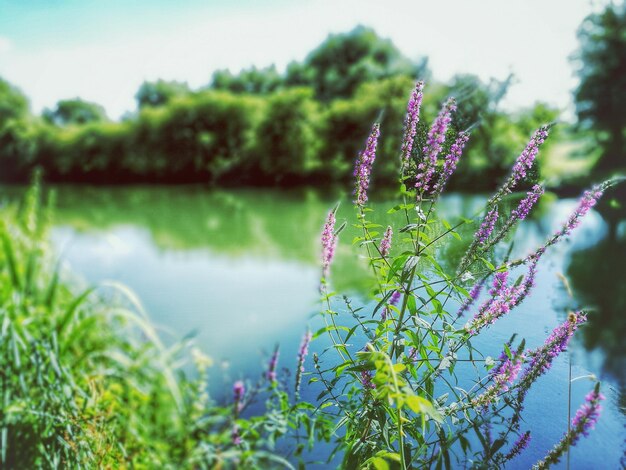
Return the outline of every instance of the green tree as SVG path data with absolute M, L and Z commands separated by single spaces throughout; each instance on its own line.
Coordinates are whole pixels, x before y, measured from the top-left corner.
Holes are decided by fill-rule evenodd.
M 157 80 L 153 82 L 143 82 L 135 96 L 137 102 L 138 108 L 163 106 L 169 103 L 172 99 L 190 94 L 189 86 L 185 83 L 174 81 Z
M 171 104 L 162 108 L 142 110 L 136 123 L 133 127 L 133 136 L 130 146 L 133 150 L 127 160 L 129 169 L 137 174 L 172 181 L 215 181 L 244 163 L 258 114 L 263 105 L 257 97 L 235 95 L 227 92 L 210 90 L 176 100 Z
M 381 126 L 385 131 L 385 140 L 379 144 L 378 162 L 373 171 L 374 185 L 394 184 L 398 175 L 397 166 L 403 133 L 403 129 L 390 123 L 402 122 L 406 111 L 406 103 L 408 98 L 407 89 L 411 89 L 414 80 L 405 76 L 397 76 L 363 84 L 356 90 L 353 98 L 333 100 L 324 111 L 322 147 L 321 157 L 325 170 L 332 169 L 329 175 L 334 179 L 350 179 L 358 154 L 362 149 L 371 129 L 371 122 L 381 119 Z
M 21 119 L 28 115 L 29 111 L 29 105 L 28 100 L 24 94 L 19 89 L 0 77 L 0 127 L 10 119 Z
M 317 98 L 326 101 L 339 97 L 344 98 L 351 97 L 360 84 L 397 75 L 406 75 L 423 78 L 426 73 L 426 59 L 422 60 L 419 64 L 415 64 L 401 53 L 390 40 L 380 38 L 373 29 L 359 26 L 347 33 L 332 34 L 316 49 L 309 54 L 301 66 L 293 63 L 288 67 L 286 80 L 288 85 L 308 85 L 313 87 Z
M 611 4 L 604 11 L 590 15 L 584 21 L 579 30 L 580 49 L 575 56 L 578 67 L 579 85 L 575 92 L 576 109 L 580 124 L 596 132 L 596 139 L 603 150 L 603 154 L 596 167 L 597 172 L 604 173 L 626 168 L 626 92 L 626 3 L 619 6 Z
M 283 79 L 276 69 L 274 65 L 260 69 L 254 66 L 248 69 L 242 70 L 238 75 L 234 75 L 228 70 L 218 70 L 213 75 L 211 87 L 220 90 L 225 90 L 237 93 L 267 94 L 278 90 L 284 83 Z
M 42 115 L 46 121 L 59 126 L 76 125 L 83 125 L 88 123 L 108 121 L 105 110 L 101 105 L 77 98 L 73 99 L 62 100 L 58 102 L 54 110 L 45 109 Z
M 28 174 L 27 168 L 31 162 L 33 151 L 32 135 L 33 131 L 33 123 L 29 111 L 29 101 L 19 89 L 0 77 L 0 164 L 4 181 L 17 181 L 27 178 Z
M 305 88 L 294 88 L 273 94 L 268 101 L 266 111 L 256 132 L 256 154 L 261 171 L 268 179 L 279 182 L 286 178 L 290 178 L 290 182 L 305 176 L 314 170 L 319 164 L 318 150 L 320 145 L 318 135 L 318 117 L 319 113 L 317 104 L 312 98 L 312 90 Z

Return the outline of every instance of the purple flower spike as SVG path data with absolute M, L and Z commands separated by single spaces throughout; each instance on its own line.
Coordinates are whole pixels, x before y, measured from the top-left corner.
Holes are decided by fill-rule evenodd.
M 323 277 L 326 278 L 329 273 L 329 269 L 336 249 L 337 241 L 337 237 L 334 231 L 336 220 L 335 212 L 334 210 L 329 213 L 321 235 L 322 253 L 322 263 Z
M 234 404 L 236 412 L 238 413 L 242 410 L 243 406 L 243 399 L 245 392 L 245 384 L 241 381 L 236 381 L 233 385 L 233 390 Z
M 429 132 L 426 144 L 423 150 L 423 161 L 418 164 L 416 178 L 415 186 L 419 192 L 428 191 L 436 168 L 437 158 L 442 149 L 448 127 L 452 120 L 451 114 L 456 110 L 456 104 L 454 98 L 449 98 L 444 105 L 434 122 Z
M 368 199 L 367 193 L 369 185 L 372 167 L 376 156 L 376 152 L 377 144 L 380 133 L 380 125 L 376 122 L 372 128 L 371 132 L 366 143 L 366 149 L 360 154 L 355 167 L 354 174 L 356 179 L 355 200 L 355 204 L 359 206 L 364 206 Z
M 527 193 L 527 197 L 521 200 L 517 208 L 511 212 L 511 217 L 519 220 L 524 220 L 528 215 L 530 211 L 544 192 L 544 189 L 539 185 L 534 185 L 532 189 Z
M 527 257 L 526 261 L 543 254 L 547 248 L 559 242 L 562 238 L 568 236 L 579 225 L 581 220 L 596 204 L 603 194 L 606 189 L 613 183 L 609 181 L 596 186 L 584 192 L 576 208 L 565 223 L 544 245 L 540 247 L 532 254 Z
M 500 366 L 496 372 L 492 376 L 494 383 L 487 388 L 485 392 L 475 398 L 472 402 L 473 405 L 479 407 L 485 407 L 492 403 L 500 395 L 508 391 L 509 389 L 509 385 L 513 383 L 519 374 L 523 363 L 524 358 L 524 354 L 517 354 L 511 359 L 507 358 Z
M 239 428 L 236 424 L 234 424 L 231 433 L 231 438 L 232 442 L 234 445 L 238 445 L 242 444 L 242 439 L 240 435 Z
M 381 314 L 381 318 L 384 322 L 386 320 L 389 313 L 390 313 L 390 309 L 389 307 L 390 305 L 395 306 L 397 305 L 399 301 L 401 296 L 401 292 L 397 291 L 394 291 L 391 296 L 387 306 L 383 309 Z
M 533 165 L 539 151 L 539 147 L 543 144 L 548 136 L 548 127 L 544 126 L 536 131 L 523 151 L 517 159 L 513 167 L 512 173 L 504 188 L 503 194 L 508 194 L 518 182 L 526 177 L 527 172 Z
M 299 392 L 302 376 L 303 371 L 304 373 L 304 365 L 305 359 L 308 353 L 309 344 L 312 338 L 312 335 L 310 331 L 307 331 L 303 337 L 300 346 L 298 353 L 298 363 L 296 371 L 295 388 L 296 393 L 300 393 Z
M 472 335 L 476 334 L 483 328 L 491 324 L 517 306 L 527 297 L 535 283 L 536 267 L 541 255 L 537 255 L 530 260 L 527 272 L 523 279 L 520 283 L 513 286 L 507 286 L 508 271 L 497 272 L 494 277 L 493 286 L 490 291 L 491 298 L 486 300 L 481 306 L 479 310 L 474 317 L 465 327 L 466 331 Z
M 599 418 L 600 412 L 602 409 L 600 402 L 606 398 L 597 390 L 593 390 L 586 395 L 584 404 L 578 409 L 576 414 L 572 421 L 572 427 L 579 431 L 578 436 L 581 432 L 587 438 L 589 431 L 593 429 Z M 576 439 L 572 439 L 572 445 L 576 443 Z
M 553 330 L 542 346 L 526 353 L 531 360 L 524 370 L 520 379 L 520 390 L 517 399 L 521 402 L 524 398 L 529 388 L 536 379 L 547 372 L 550 368 L 553 361 L 561 352 L 565 351 L 571 338 L 579 325 L 585 322 L 586 318 L 583 312 L 569 313 L 567 320 Z
M 473 304 L 479 296 L 482 290 L 485 283 L 486 278 L 481 281 L 475 284 L 469 293 L 470 296 L 463 303 L 459 309 L 457 313 L 458 317 L 462 316 Z
M 486 215 L 478 231 L 476 232 L 475 237 L 476 242 L 480 244 L 486 242 L 489 237 L 492 233 L 495 227 L 496 222 L 498 218 L 498 211 L 497 207 L 493 207 Z
M 423 97 L 423 93 L 424 81 L 418 81 L 412 93 L 407 106 L 407 112 L 405 120 L 405 129 L 401 152 L 402 168 L 403 170 L 409 162 L 412 150 L 418 122 L 421 104 Z
M 572 421 L 572 427 L 546 456 L 545 458 L 536 464 L 533 468 L 544 469 L 559 462 L 561 457 L 569 447 L 575 445 L 578 441 L 581 435 L 587 437 L 589 433 L 595 426 L 599 418 L 601 409 L 600 402 L 606 398 L 599 392 L 599 384 L 596 384 L 595 389 L 590 392 L 585 398 L 585 402 L 578 410 Z
M 385 232 L 384 237 L 381 241 L 380 246 L 380 253 L 383 258 L 387 256 L 388 255 L 391 248 L 391 242 L 393 234 L 392 227 L 388 226 Z
M 581 218 L 585 216 L 590 209 L 595 206 L 597 202 L 603 194 L 603 192 L 598 186 L 589 190 L 585 191 L 576 209 L 564 226 L 562 230 L 562 235 L 569 235 L 573 229 L 579 225 Z
M 449 154 L 444 159 L 444 163 L 441 175 L 434 187 L 434 194 L 437 195 L 441 194 L 449 178 L 455 170 L 465 145 L 469 139 L 469 134 L 462 132 L 451 146 Z
M 371 371 L 367 370 L 363 371 L 362 370 L 360 374 L 361 380 L 361 382 L 365 390 L 371 390 L 377 387 L 375 385 L 372 381 L 372 376 Z
M 266 376 L 269 381 L 273 383 L 276 382 L 277 376 L 276 372 L 279 355 L 279 349 L 280 348 L 276 347 L 271 357 L 269 362 L 267 374 Z
M 522 434 L 514 444 L 509 452 L 505 457 L 505 460 L 510 460 L 521 453 L 528 445 L 530 441 L 531 437 L 530 435 L 530 431 L 527 431 L 523 434 Z

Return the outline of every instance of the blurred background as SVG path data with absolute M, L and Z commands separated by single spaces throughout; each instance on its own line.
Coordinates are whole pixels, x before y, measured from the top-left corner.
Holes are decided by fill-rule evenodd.
M 339 218 L 351 221 L 350 197 L 353 163 L 373 121 L 382 115 L 382 137 L 372 183 L 380 223 L 394 223 L 382 210 L 397 182 L 397 166 L 406 101 L 416 79 L 426 80 L 421 129 L 426 129 L 446 97 L 455 96 L 459 105 L 452 124 L 456 130 L 472 128 L 471 138 L 440 209 L 451 217 L 476 215 L 488 192 L 500 183 L 534 130 L 544 123 L 557 123 L 542 150 L 534 179 L 544 182 L 550 192 L 516 238 L 520 250 L 540 244 L 567 216 L 576 196 L 593 183 L 625 173 L 626 157 L 626 9 L 623 2 L 575 0 L 509 2 L 423 1 L 194 1 L 0 0 L 0 195 L 5 202 L 17 199 L 36 168 L 57 198 L 51 241 L 77 284 L 116 279 L 136 290 L 153 318 L 175 338 L 193 332 L 203 348 L 220 361 L 227 379 L 254 372 L 276 341 L 294 355 L 303 329 L 315 311 L 319 273 L 318 235 L 326 212 L 338 200 L 344 200 Z M 626 202 L 623 185 L 610 190 L 569 244 L 553 254 L 525 317 L 494 331 L 495 344 L 507 339 L 512 328 L 538 344 L 571 307 L 590 307 L 590 321 L 571 351 L 576 374 L 602 376 L 609 391 L 608 417 L 600 422 L 597 439 L 579 446 L 578 462 L 594 464 L 600 456 L 618 465 L 624 440 L 626 300 Z M 350 229 L 342 242 L 333 275 L 338 288 L 367 302 L 368 278 L 365 264 L 355 257 Z M 564 359 L 551 378 L 549 404 L 561 417 L 569 363 Z M 538 443 L 558 440 L 563 423 L 542 423 L 546 408 L 531 411 L 530 418 L 541 422 Z M 574 393 L 580 400 L 588 386 L 578 381 Z

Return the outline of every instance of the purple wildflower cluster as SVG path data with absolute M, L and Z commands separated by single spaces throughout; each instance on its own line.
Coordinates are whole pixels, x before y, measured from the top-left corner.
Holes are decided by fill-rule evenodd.
M 528 389 L 537 378 L 548 371 L 554 359 L 567 348 L 569 342 L 573 334 L 580 325 L 586 321 L 586 317 L 583 312 L 573 312 L 568 315 L 568 319 L 560 325 L 556 327 L 546 340 L 543 345 L 534 350 L 526 352 L 531 361 L 524 370 L 520 379 L 519 401 L 522 401 Z
M 526 177 L 527 170 L 531 168 L 539 151 L 539 147 L 543 144 L 548 136 L 548 127 L 544 126 L 536 131 L 523 151 L 517 159 L 513 167 L 511 176 L 505 185 L 502 192 L 504 194 L 508 194 L 517 183 Z
M 474 399 L 471 403 L 475 406 L 485 407 L 492 403 L 499 395 L 508 391 L 509 389 L 509 384 L 513 383 L 519 374 L 524 360 L 524 354 L 517 354 L 510 358 L 506 358 L 498 368 L 496 372 L 491 375 L 494 383 L 487 388 L 486 391 Z
M 452 118 L 452 114 L 456 109 L 456 104 L 454 98 L 449 98 L 443 106 L 439 114 L 435 120 L 428 134 L 427 141 L 423 151 L 423 160 L 418 164 L 417 170 L 415 186 L 419 192 L 428 191 L 436 168 L 437 158 L 442 149 L 443 144 L 445 141 L 446 133 L 451 122 Z
M 508 356 L 506 352 L 506 349 L 503 349 L 500 354 L 497 360 L 497 366 L 494 367 L 490 372 L 491 375 L 494 376 L 498 375 L 504 364 L 508 359 Z M 507 343 L 507 344 L 510 349 L 510 343 Z
M 486 281 L 486 277 L 480 281 L 475 284 L 474 285 L 469 293 L 469 297 L 463 302 L 457 313 L 457 317 L 461 316 L 472 306 L 479 296 L 483 288 Z
M 513 445 L 510 451 L 505 455 L 505 460 L 510 460 L 521 453 L 528 445 L 530 441 L 531 437 L 530 435 L 530 431 L 527 431 L 519 437 Z
M 602 186 L 597 186 L 589 190 L 584 192 L 576 208 L 562 228 L 550 241 L 547 246 L 552 245 L 562 237 L 571 234 L 571 231 L 579 225 L 581 218 L 587 214 L 591 208 L 595 206 L 597 202 L 603 195 L 603 190 Z
M 524 355 L 520 354 L 511 359 L 507 358 L 499 368 L 497 373 L 494 377 L 494 380 L 500 391 L 504 392 L 508 391 L 508 384 L 512 384 L 519 374 L 524 360 Z
M 396 290 L 392 294 L 389 300 L 388 305 L 382 311 L 381 316 L 381 320 L 384 321 L 388 318 L 387 317 L 391 310 L 388 306 L 395 306 L 397 305 L 399 301 L 401 296 L 401 292 Z
M 517 208 L 511 212 L 511 218 L 518 220 L 524 220 L 528 215 L 530 211 L 544 192 L 544 188 L 539 185 L 534 185 L 532 189 L 528 192 L 526 197 L 521 200 Z
M 233 385 L 233 395 L 234 407 L 237 414 L 243 409 L 243 399 L 245 392 L 245 384 L 241 381 L 236 381 Z
M 365 390 L 370 390 L 376 388 L 375 384 L 372 381 L 372 376 L 371 371 L 367 370 L 365 370 L 360 372 L 361 382 Z
M 455 170 L 465 145 L 469 139 L 469 133 L 461 132 L 451 147 L 449 154 L 444 158 L 443 167 L 441 174 L 433 189 L 434 196 L 438 196 L 442 192 L 449 178 Z
M 295 385 L 295 390 L 298 394 L 300 387 L 302 378 L 302 374 L 305 370 L 304 365 L 305 359 L 308 353 L 308 349 L 312 336 L 311 332 L 307 331 L 304 335 L 301 342 L 297 356 L 298 360 L 296 372 Z
M 380 243 L 380 253 L 382 257 L 386 257 L 389 253 L 391 248 L 391 244 L 393 233 L 392 227 L 388 226 L 386 230 L 383 238 Z
M 485 301 L 481 306 L 471 322 L 466 326 L 466 330 L 472 335 L 477 333 L 480 329 L 488 324 L 494 323 L 498 318 L 510 311 L 512 290 L 508 286 L 507 281 L 508 275 L 508 271 L 504 271 L 495 273 L 492 287 L 489 292 L 492 297 Z
M 503 271 L 501 272 L 497 272 L 494 276 L 493 286 L 490 290 L 490 295 L 494 296 L 498 296 L 503 293 L 507 286 L 507 282 L 509 271 Z
M 475 234 L 475 241 L 480 244 L 485 243 L 494 230 L 496 222 L 498 218 L 498 210 L 495 205 L 485 216 L 481 225 L 477 232 Z
M 234 445 L 238 445 L 242 444 L 242 439 L 240 433 L 239 427 L 235 424 L 232 429 L 231 434 L 231 438 L 232 442 Z
M 335 212 L 334 210 L 328 213 L 326 222 L 323 229 L 321 238 L 322 250 L 322 261 L 323 277 L 325 278 L 328 276 L 330 265 L 334 256 L 337 243 L 337 237 L 334 231 L 336 221 Z
M 538 258 L 551 246 L 555 244 L 562 238 L 571 234 L 572 230 L 580 224 L 580 220 L 594 207 L 603 194 L 605 189 L 611 185 L 610 181 L 601 185 L 596 186 L 589 190 L 584 192 L 575 210 L 564 224 L 544 245 L 540 247 L 533 253 L 526 257 L 525 262 Z
M 368 199 L 367 192 L 369 185 L 372 167 L 376 156 L 376 152 L 377 144 L 380 133 L 380 125 L 375 123 L 367 140 L 365 150 L 360 154 L 355 167 L 354 174 L 356 182 L 355 194 L 356 198 L 354 202 L 359 206 L 364 206 Z
M 537 270 L 537 265 L 542 253 L 540 253 L 535 256 L 531 258 L 528 266 L 528 270 L 523 280 L 518 287 L 514 306 L 519 305 L 525 298 L 529 293 L 531 289 L 535 286 L 535 281 Z
M 476 334 L 479 330 L 490 324 L 492 324 L 498 319 L 520 304 L 529 293 L 535 283 L 536 267 L 540 256 L 535 256 L 530 264 L 527 272 L 522 281 L 510 287 L 507 282 L 508 276 L 508 271 L 497 272 L 494 277 L 493 285 L 490 291 L 491 298 L 486 300 L 481 306 L 471 321 L 466 325 L 465 329 L 472 335 Z
M 407 357 L 410 361 L 414 361 L 417 359 L 417 355 L 418 351 L 416 347 L 412 346 L 409 350 Z
M 423 97 L 423 93 L 424 81 L 418 81 L 415 86 L 407 105 L 407 112 L 405 120 L 405 129 L 401 152 L 402 168 L 404 169 L 409 162 L 413 146 L 414 139 L 416 134 L 417 125 L 419 121 L 419 116 L 421 104 Z
M 589 431 L 593 429 L 599 418 L 602 408 L 599 402 L 606 398 L 599 391 L 594 389 L 586 395 L 584 404 L 578 409 L 576 414 L 572 421 L 572 426 L 575 432 L 578 431 L 575 436 L 579 436 L 581 433 L 587 438 Z M 577 440 L 577 438 L 572 437 L 572 446 Z
M 276 372 L 279 355 L 279 349 L 280 348 L 276 347 L 270 359 L 268 366 L 268 370 L 266 376 L 269 381 L 273 383 L 277 381 L 277 376 Z
M 599 418 L 602 409 L 600 402 L 606 398 L 599 392 L 599 383 L 585 398 L 585 403 L 577 410 L 576 414 L 571 423 L 572 427 L 546 456 L 543 460 L 537 463 L 533 468 L 543 469 L 559 462 L 560 458 L 569 447 L 576 444 L 582 433 L 586 438 L 589 434 L 589 431 L 593 429 Z

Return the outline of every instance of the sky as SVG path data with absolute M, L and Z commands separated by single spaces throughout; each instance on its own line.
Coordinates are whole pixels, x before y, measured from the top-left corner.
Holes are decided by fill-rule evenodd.
M 570 56 L 578 46 L 576 31 L 583 19 L 607 3 L 600 0 L 222 0 L 0 0 L 0 76 L 17 86 L 30 98 L 33 111 L 38 112 L 62 99 L 77 97 L 102 104 L 113 119 L 137 108 L 133 96 L 143 81 L 161 79 L 187 82 L 193 88 L 207 85 L 215 69 L 228 68 L 235 72 L 251 65 L 262 67 L 275 63 L 281 71 L 291 60 L 301 60 L 331 33 L 346 32 L 360 24 L 373 27 L 379 35 L 391 39 L 408 58 L 427 56 L 434 79 L 446 81 L 457 73 L 473 73 L 485 80 L 504 79 L 512 72 L 517 79 L 503 103 L 505 109 L 514 110 L 542 101 L 562 109 L 566 117 L 573 115 L 572 91 L 577 84 Z

